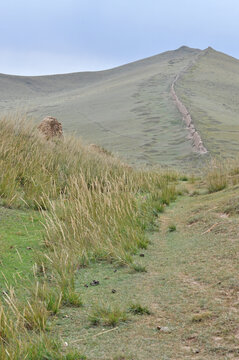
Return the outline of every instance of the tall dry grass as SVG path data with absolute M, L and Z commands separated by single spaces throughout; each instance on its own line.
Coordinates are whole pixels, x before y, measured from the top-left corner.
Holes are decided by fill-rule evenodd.
M 80 294 L 75 291 L 75 271 L 92 260 L 116 261 L 121 264 L 132 264 L 132 255 L 141 247 L 146 249 L 148 241 L 144 230 L 152 228 L 155 218 L 175 197 L 175 187 L 169 183 L 177 179 L 177 174 L 172 172 L 134 170 L 117 159 L 103 152 L 98 152 L 89 147 L 83 146 L 77 138 L 67 136 L 61 141 L 45 141 L 32 125 L 23 120 L 0 119 L 0 199 L 3 206 L 19 208 L 25 207 L 41 211 L 44 231 L 45 253 L 39 254 L 37 268 L 35 269 L 36 279 L 25 303 L 20 303 L 12 296 L 5 295 L 4 304 L 0 305 L 0 360 L 9 359 L 31 358 L 29 354 L 41 347 L 41 341 L 39 337 L 31 343 L 33 347 L 28 347 L 23 339 L 36 338 L 33 334 L 42 334 L 48 329 L 48 322 L 52 314 L 56 314 L 61 306 L 81 306 Z M 49 344 L 49 351 L 55 351 Z
M 205 177 L 209 193 L 220 191 L 224 189 L 230 185 L 236 185 L 239 181 L 239 163 L 237 159 L 212 159 L 207 165 L 205 171 Z
M 128 253 L 134 253 L 139 246 L 146 246 L 145 229 L 151 207 L 151 213 L 159 208 L 160 204 L 167 204 L 175 197 L 175 190 L 172 186 L 168 186 L 168 182 L 174 178 L 175 174 L 144 171 L 136 171 L 123 164 L 117 159 L 83 146 L 79 140 L 73 137 L 65 137 L 63 141 L 48 142 L 41 138 L 33 126 L 24 121 L 12 121 L 6 118 L 0 121 L 0 196 L 4 205 L 14 207 L 28 207 L 41 210 L 46 233 L 45 238 L 46 245 L 51 249 L 62 248 L 79 256 L 82 261 L 87 261 L 94 256 L 100 259 L 116 259 L 123 262 L 128 258 Z M 144 202 L 149 206 L 138 206 Z

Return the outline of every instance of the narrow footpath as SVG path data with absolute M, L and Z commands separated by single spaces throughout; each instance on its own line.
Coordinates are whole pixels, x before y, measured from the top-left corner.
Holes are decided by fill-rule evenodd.
M 57 322 L 58 333 L 67 344 L 79 348 L 87 359 L 129 360 L 194 359 L 239 359 L 239 273 L 238 254 L 239 250 L 238 229 L 238 217 L 228 217 L 223 211 L 224 199 L 235 196 L 236 190 L 229 189 L 219 193 L 208 195 L 182 196 L 159 217 L 159 229 L 151 237 L 152 242 L 148 249 L 143 251 L 144 256 L 135 255 L 135 261 L 146 267 L 147 272 L 133 272 L 126 268 L 117 268 L 112 265 L 96 264 L 79 271 L 78 289 L 82 294 L 85 305 L 82 309 L 64 309 Z M 131 315 L 128 321 L 113 328 L 90 325 L 88 318 L 92 305 L 100 302 L 105 305 L 117 305 L 121 308 L 127 309 L 130 303 L 139 303 L 150 310 L 151 315 Z M 94 279 L 99 280 L 99 286 L 85 288 L 84 284 L 89 283 Z

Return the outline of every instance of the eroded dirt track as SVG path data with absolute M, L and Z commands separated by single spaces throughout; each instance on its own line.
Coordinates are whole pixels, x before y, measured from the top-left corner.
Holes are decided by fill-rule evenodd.
M 180 100 L 177 95 L 175 89 L 175 85 L 178 80 L 180 77 L 188 68 L 187 69 L 183 71 L 177 75 L 172 83 L 171 88 L 171 94 L 177 108 L 181 114 L 184 121 L 187 127 L 189 134 L 188 138 L 192 140 L 192 145 L 195 151 L 201 154 L 203 154 L 207 153 L 207 150 L 203 143 L 203 142 L 199 133 L 196 129 L 193 123 L 192 118 L 189 112 L 185 106 Z
M 239 295 L 238 284 L 238 217 L 223 216 L 223 203 L 226 197 L 234 198 L 236 189 L 214 195 L 186 196 L 180 198 L 159 216 L 159 230 L 151 235 L 151 244 L 142 258 L 137 254 L 134 261 L 146 267 L 146 272 L 132 272 L 125 268 L 116 268 L 111 264 L 94 264 L 90 267 L 81 270 L 77 285 L 85 305 L 82 309 L 64 309 L 57 321 L 58 334 L 70 345 L 79 348 L 91 360 L 114 360 L 118 359 L 153 360 L 163 359 L 168 360 L 211 360 L 238 359 L 239 354 L 238 339 L 239 335 L 238 326 L 239 315 L 238 304 Z M 127 309 L 132 302 L 146 306 L 150 311 L 150 315 L 131 315 L 128 321 L 113 328 L 98 326 L 90 326 L 88 316 L 95 304 L 99 303 L 106 307 L 117 306 L 122 309 Z M 99 286 L 84 287 L 93 279 L 99 280 Z M 176 230 L 169 232 L 170 224 L 175 224 Z

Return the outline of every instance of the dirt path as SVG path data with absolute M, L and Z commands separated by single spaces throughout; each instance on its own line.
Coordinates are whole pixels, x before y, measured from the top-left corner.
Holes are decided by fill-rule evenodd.
M 238 228 L 238 219 L 230 219 L 217 212 L 218 204 L 221 200 L 210 195 L 204 195 L 197 197 L 183 197 L 170 207 L 160 218 L 160 231 L 152 235 L 152 244 L 144 253 L 145 257 L 135 256 L 135 261 L 146 267 L 147 272 L 132 272 L 125 268 L 116 268 L 112 265 L 96 264 L 79 272 L 78 288 L 82 295 L 85 305 L 83 309 L 64 309 L 57 321 L 58 331 L 63 339 L 71 346 L 76 346 L 91 360 L 101 359 L 114 360 L 149 360 L 170 359 L 174 360 L 197 359 L 203 360 L 220 359 L 239 359 L 238 339 L 239 335 L 239 298 L 238 259 L 239 245 L 237 240 Z M 151 315 L 135 316 L 130 314 L 130 320 L 117 326 L 108 332 L 110 328 L 102 326 L 96 327 L 90 325 L 88 317 L 95 305 L 101 303 L 104 307 L 117 305 L 126 310 L 132 302 L 137 302 L 151 310 Z M 94 279 L 99 280 L 100 286 L 84 288 Z M 169 224 L 176 224 L 176 231 L 168 232 Z M 112 289 L 117 291 L 112 294 Z
M 191 67 L 194 62 L 193 63 L 189 65 L 189 66 L 176 76 L 172 83 L 171 88 L 171 94 L 177 108 L 181 114 L 184 121 L 187 127 L 189 134 L 189 139 L 191 139 L 194 150 L 200 154 L 204 154 L 207 153 L 207 149 L 205 147 L 203 143 L 200 135 L 198 131 L 196 130 L 189 112 L 185 106 L 180 100 L 177 95 L 175 91 L 175 85 L 179 78 Z

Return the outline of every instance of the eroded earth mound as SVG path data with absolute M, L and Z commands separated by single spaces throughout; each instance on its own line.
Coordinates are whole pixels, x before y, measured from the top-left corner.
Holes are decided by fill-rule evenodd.
M 56 119 L 56 118 L 49 116 L 43 119 L 43 120 L 38 127 L 38 129 L 43 136 L 48 140 L 49 140 L 56 137 L 60 138 L 63 137 L 63 132 L 61 123 Z

